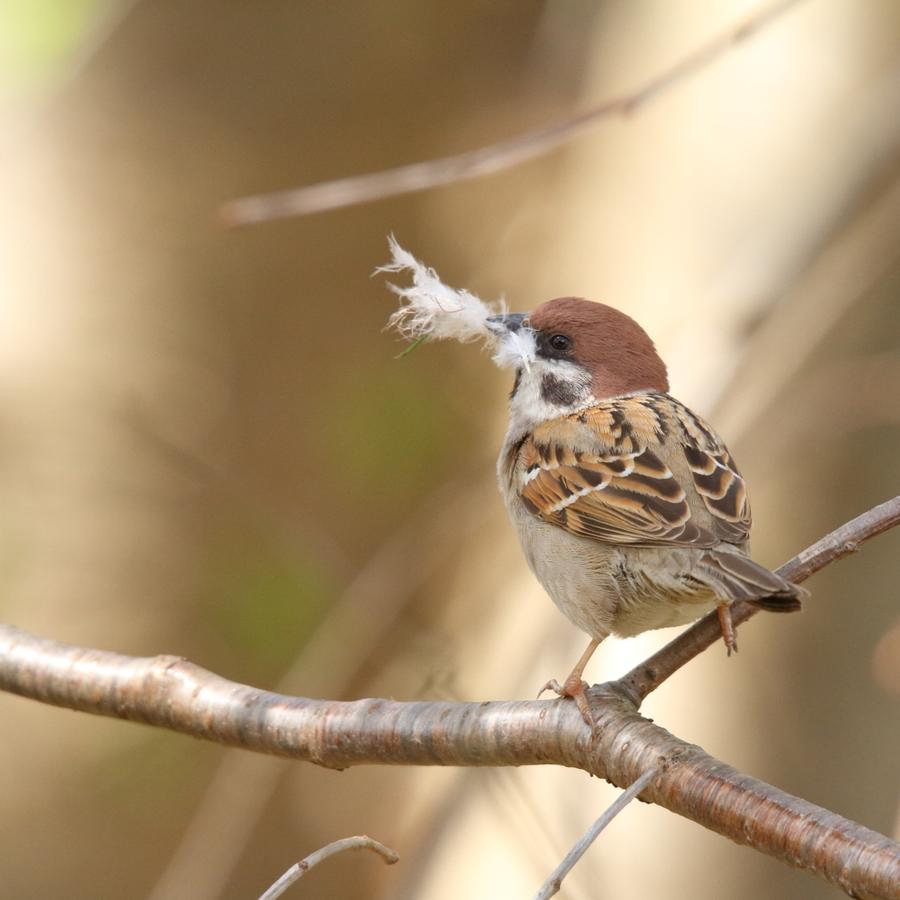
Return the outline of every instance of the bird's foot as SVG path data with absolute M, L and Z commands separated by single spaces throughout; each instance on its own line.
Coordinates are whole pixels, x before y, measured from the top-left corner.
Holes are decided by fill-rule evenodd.
M 583 719 L 596 738 L 598 731 L 598 726 L 591 709 L 589 699 L 586 692 L 589 686 L 587 682 L 578 677 L 570 676 L 561 686 L 556 679 L 551 679 L 542 687 L 537 696 L 540 697 L 546 690 L 551 690 L 562 698 L 569 698 L 573 699 Z
M 727 655 L 731 656 L 732 652 L 737 653 L 738 649 L 736 639 L 736 634 L 732 618 L 731 609 L 730 604 L 719 604 L 716 609 L 723 640 L 727 649 Z

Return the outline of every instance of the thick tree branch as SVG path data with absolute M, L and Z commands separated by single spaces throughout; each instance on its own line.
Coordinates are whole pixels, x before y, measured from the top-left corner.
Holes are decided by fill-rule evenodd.
M 900 524 L 900 494 L 858 516 L 835 530 L 781 566 L 776 572 L 797 585 L 830 563 L 857 551 L 862 543 Z M 697 622 L 653 655 L 626 674 L 618 682 L 638 704 L 664 681 L 701 652 L 719 640 L 721 632 L 717 617 L 714 611 Z M 759 608 L 745 602 L 738 602 L 731 607 L 734 626 L 741 624 L 759 612 Z
M 579 768 L 626 788 L 650 767 L 665 762 L 663 769 L 642 796 L 721 834 L 818 875 L 858 897 L 897 898 L 900 881 L 900 845 L 864 827 L 740 773 L 640 716 L 631 701 L 612 685 L 590 689 L 601 736 L 594 742 L 574 705 L 556 700 L 470 703 L 425 702 L 407 703 L 373 699 L 343 702 L 287 697 L 231 682 L 177 657 L 137 658 L 65 645 L 35 637 L 9 626 L 0 626 L 0 688 L 48 703 L 159 726 L 228 745 L 295 758 L 338 769 L 361 763 L 480 766 L 556 764 Z
M 407 703 L 373 699 L 345 703 L 285 696 L 234 683 L 176 657 L 137 658 L 48 641 L 10 626 L 0 626 L 0 689 L 63 707 L 156 725 L 224 744 L 339 768 L 362 763 L 481 766 L 553 764 L 579 768 L 625 789 L 650 768 L 660 768 L 641 796 L 741 843 L 814 873 L 857 897 L 900 899 L 900 845 L 860 825 L 739 772 L 641 717 L 636 707 L 645 692 L 717 638 L 716 634 L 676 641 L 657 655 L 658 672 L 590 689 L 599 735 L 593 740 L 573 704 L 556 700 L 470 703 L 423 702 Z M 798 581 L 900 521 L 900 498 L 896 498 L 849 522 L 781 568 L 782 573 Z
M 306 187 L 240 198 L 223 205 L 219 217 L 227 226 L 241 226 L 331 210 L 463 181 L 495 173 L 545 154 L 580 135 L 602 121 L 630 115 L 705 67 L 739 43 L 766 27 L 802 0 L 780 0 L 761 9 L 724 33 L 697 48 L 632 91 L 606 101 L 570 118 L 523 133 L 507 140 L 456 155 L 416 163 L 378 172 L 314 184 Z

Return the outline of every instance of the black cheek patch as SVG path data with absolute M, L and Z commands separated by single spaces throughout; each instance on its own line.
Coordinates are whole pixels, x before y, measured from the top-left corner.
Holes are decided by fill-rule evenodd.
M 551 374 L 545 374 L 541 382 L 541 398 L 548 403 L 563 406 L 571 406 L 576 404 L 582 397 L 580 390 L 569 383 Z

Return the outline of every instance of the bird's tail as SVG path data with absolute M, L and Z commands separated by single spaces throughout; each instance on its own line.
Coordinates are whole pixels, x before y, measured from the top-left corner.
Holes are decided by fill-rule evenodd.
M 776 612 L 792 612 L 801 609 L 801 599 L 809 595 L 807 591 L 755 562 L 750 558 L 734 552 L 715 550 L 705 554 L 705 561 L 715 570 L 716 580 L 726 594 L 733 600 L 745 600 L 765 610 Z

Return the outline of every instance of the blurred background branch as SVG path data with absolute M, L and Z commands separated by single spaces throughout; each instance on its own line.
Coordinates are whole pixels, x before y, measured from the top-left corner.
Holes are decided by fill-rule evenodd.
M 548 153 L 606 120 L 631 115 L 713 62 L 724 53 L 768 26 L 802 0 L 780 0 L 761 9 L 717 37 L 700 46 L 638 87 L 560 122 L 534 129 L 507 140 L 460 154 L 403 166 L 370 174 L 339 179 L 306 187 L 241 198 L 227 203 L 220 208 L 220 218 L 226 226 L 244 226 L 295 216 L 302 216 L 428 189 L 493 174 Z

